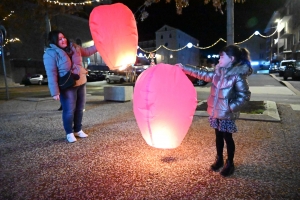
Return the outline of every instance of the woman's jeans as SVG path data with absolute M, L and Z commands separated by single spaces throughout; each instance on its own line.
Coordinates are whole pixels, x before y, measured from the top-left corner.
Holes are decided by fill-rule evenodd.
M 63 124 L 66 134 L 73 133 L 74 129 L 74 132 L 78 132 L 82 129 L 82 125 L 83 111 L 86 101 L 86 86 L 84 83 L 83 85 L 75 87 L 68 88 L 60 91 L 60 101 L 63 109 L 62 116 Z

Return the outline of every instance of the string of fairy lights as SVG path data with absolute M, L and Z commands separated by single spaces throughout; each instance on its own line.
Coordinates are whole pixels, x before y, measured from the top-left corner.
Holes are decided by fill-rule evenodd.
M 150 57 L 151 52 L 152 53 L 153 53 L 157 52 L 160 48 L 164 48 L 167 50 L 175 52 L 176 51 L 180 51 L 186 48 L 192 48 L 192 47 L 203 50 L 211 48 L 216 45 L 220 42 L 222 41 L 226 43 L 227 41 L 222 38 L 219 38 L 216 42 L 211 45 L 204 47 L 200 47 L 189 43 L 183 47 L 177 49 L 173 49 L 169 48 L 164 45 L 160 45 L 159 47 L 154 50 L 150 51 L 145 50 L 138 46 L 138 50 L 139 48 L 142 52 L 150 54 L 149 55 L 149 56 L 144 56 L 148 58 Z M 103 0 L 94 0 L 86 1 L 78 3 L 70 2 L 62 2 L 54 0 L 45 0 L 45 2 L 58 5 L 65 6 L 73 6 L 90 4 L 94 2 L 100 2 Z M 253 37 L 258 35 L 264 38 L 268 38 L 273 36 L 277 32 L 277 28 L 273 33 L 267 36 L 265 36 L 261 34 L 257 31 L 255 32 L 246 39 L 240 42 L 239 42 L 233 43 L 237 45 L 238 45 L 248 41 L 249 40 Z M 3 46 L 10 42 L 19 42 L 21 41 L 17 38 L 13 38 L 15 39 L 6 39 L 6 41 L 4 45 Z M 9 15 L 3 18 L 3 20 L 7 20 L 8 18 L 14 14 L 14 11 L 11 11 Z
M 10 14 L 8 14 L 5 18 L 4 16 L 3 21 L 5 21 L 6 20 L 14 14 L 14 11 L 11 11 Z
M 5 39 L 5 43 L 2 45 L 4 46 L 9 43 L 18 42 L 20 42 L 20 39 L 18 38 L 15 38 L 11 39 Z M 4 21 L 9 19 L 14 13 L 14 11 L 11 11 L 7 16 L 2 19 Z
M 147 51 L 139 47 L 137 48 L 139 49 L 143 52 L 145 53 L 149 53 L 149 56 L 144 56 L 148 59 L 149 58 L 151 53 L 155 53 L 157 51 L 161 48 L 164 48 L 170 51 L 174 51 L 173 52 L 182 50 L 186 48 L 191 48 L 193 47 L 198 49 L 202 49 L 202 50 L 211 48 L 217 44 L 218 43 L 222 41 L 226 43 L 227 41 L 222 38 L 219 38 L 216 42 L 211 45 L 205 47 L 201 47 L 194 45 L 191 43 L 186 44 L 185 46 L 177 49 L 171 49 L 165 46 L 166 45 L 161 45 L 157 48 L 156 49 L 151 51 Z M 249 40 L 253 37 L 258 35 L 264 38 L 268 38 L 273 36 L 273 35 L 277 33 L 277 28 L 273 33 L 267 36 L 265 36 L 261 34 L 257 31 L 256 31 L 246 39 L 240 42 L 239 42 L 233 43 L 237 45 L 238 45 L 248 41 Z
M 15 38 L 11 39 L 5 39 L 5 43 L 2 45 L 4 46 L 9 43 L 18 42 L 20 42 L 20 39 L 18 38 Z
M 56 1 L 54 0 L 55 1 L 51 0 L 44 0 L 48 3 L 64 6 L 76 6 L 80 5 L 80 6 L 84 5 L 91 4 L 94 2 L 100 2 L 103 0 L 94 0 L 86 1 L 78 3 L 70 2 L 71 3 L 65 2 Z

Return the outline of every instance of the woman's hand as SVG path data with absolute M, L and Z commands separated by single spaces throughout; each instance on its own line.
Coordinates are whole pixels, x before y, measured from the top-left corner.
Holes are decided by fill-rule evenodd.
M 60 96 L 58 95 L 56 95 L 52 97 L 54 98 L 52 99 L 56 100 L 60 100 Z

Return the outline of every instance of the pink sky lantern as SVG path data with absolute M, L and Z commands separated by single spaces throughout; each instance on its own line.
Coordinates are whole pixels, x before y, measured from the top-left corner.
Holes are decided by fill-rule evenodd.
M 134 114 L 138 125 L 143 137 L 148 145 L 157 148 L 170 149 L 178 147 L 181 143 L 188 131 L 193 119 L 197 104 L 197 94 L 193 85 L 184 73 L 181 68 L 175 65 L 163 64 L 159 64 L 149 68 L 142 73 L 138 78 L 135 85 L 133 99 L 133 104 Z
M 116 3 L 109 5 L 103 5 L 95 7 L 90 14 L 89 23 L 91 34 L 97 49 L 99 53 L 108 67 L 112 70 L 124 68 L 135 63 L 138 43 L 138 35 L 137 31 L 136 22 L 133 14 L 128 7 L 121 3 Z

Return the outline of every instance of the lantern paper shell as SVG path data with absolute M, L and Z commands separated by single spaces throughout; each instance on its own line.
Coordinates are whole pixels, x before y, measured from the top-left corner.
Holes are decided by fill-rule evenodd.
M 133 107 L 136 120 L 142 135 L 145 140 L 149 145 L 157 148 L 170 149 L 178 147 L 181 143 L 187 133 L 192 122 L 197 104 L 197 94 L 193 85 L 178 65 L 159 64 L 149 68 L 139 75 L 135 85 L 133 99 Z
M 103 5 L 95 7 L 90 14 L 89 23 L 91 34 L 95 44 L 96 48 L 106 64 L 111 70 L 118 69 L 121 67 L 131 65 L 135 63 L 138 43 L 138 35 L 137 31 L 136 22 L 133 14 L 128 7 L 121 3 L 116 3 L 111 5 Z

